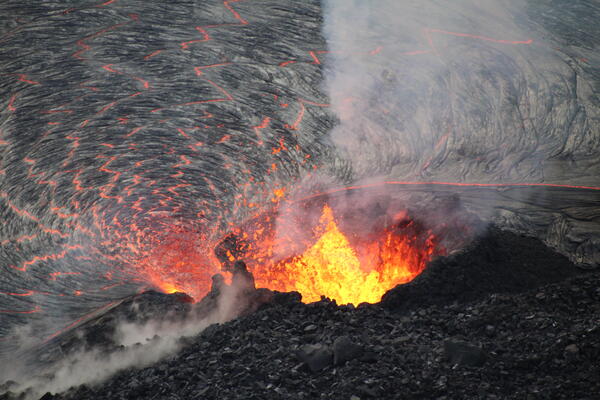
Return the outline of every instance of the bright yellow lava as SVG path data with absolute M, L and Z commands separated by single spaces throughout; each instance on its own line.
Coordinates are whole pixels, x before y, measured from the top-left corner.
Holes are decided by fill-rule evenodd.
M 276 284 L 278 290 L 296 290 L 302 294 L 304 302 L 318 301 L 322 295 L 336 300 L 337 304 L 359 304 L 363 302 L 374 303 L 380 301 L 383 293 L 400 283 L 405 283 L 416 277 L 422 268 L 412 264 L 422 262 L 421 257 L 416 256 L 419 250 L 411 247 L 406 238 L 399 238 L 387 232 L 382 243 L 372 243 L 367 247 L 368 251 L 360 257 L 350 243 L 345 235 L 339 230 L 330 207 L 325 206 L 314 235 L 319 239 L 301 255 L 275 266 L 270 273 L 271 287 Z

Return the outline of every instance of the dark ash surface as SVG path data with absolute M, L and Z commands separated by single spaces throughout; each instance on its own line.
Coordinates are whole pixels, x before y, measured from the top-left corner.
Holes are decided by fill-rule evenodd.
M 417 281 L 390 291 L 387 297 L 414 289 L 404 303 L 353 306 L 338 306 L 327 299 L 311 304 L 302 304 L 294 294 L 278 294 L 256 312 L 224 324 L 212 325 L 199 335 L 183 339 L 183 348 L 176 354 L 144 369 L 127 368 L 100 385 L 74 388 L 52 399 L 189 399 L 196 398 L 217 399 L 288 398 L 292 399 L 411 398 L 477 398 L 517 399 L 571 398 L 594 399 L 600 391 L 598 358 L 600 354 L 600 328 L 597 322 L 600 308 L 600 277 L 597 272 L 579 272 L 563 258 L 534 240 L 509 233 L 491 230 L 470 250 L 434 262 L 448 268 L 433 267 Z M 527 265 L 507 262 L 497 274 L 485 267 L 506 256 L 506 248 L 513 248 L 517 254 L 533 248 Z M 463 294 L 450 301 L 439 293 L 442 280 L 445 288 L 460 288 Z M 554 276 L 519 283 L 525 268 L 535 277 L 543 276 L 540 271 L 554 271 Z M 465 282 L 471 274 L 485 287 L 485 292 Z M 480 265 L 485 273 L 478 275 L 471 265 Z M 495 284 L 497 290 L 490 289 L 488 284 Z M 553 259 L 562 264 L 548 264 Z

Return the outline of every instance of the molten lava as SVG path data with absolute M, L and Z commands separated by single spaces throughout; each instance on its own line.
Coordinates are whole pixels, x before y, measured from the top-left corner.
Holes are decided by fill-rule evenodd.
M 167 293 L 184 292 L 199 300 L 210 291 L 211 277 L 220 270 L 230 272 L 234 261 L 240 259 L 247 262 L 258 286 L 283 292 L 296 291 L 301 292 L 304 302 L 318 301 L 323 296 L 334 299 L 340 304 L 374 303 L 380 301 L 383 294 L 397 285 L 409 282 L 423 271 L 428 261 L 435 255 L 444 254 L 444 250 L 434 234 L 409 217 L 405 211 L 394 214 L 380 213 L 372 218 L 361 211 L 353 212 L 339 221 L 330 205 L 322 203 L 316 208 L 295 213 L 265 214 L 252 222 L 239 227 L 237 231 L 225 237 L 213 252 L 207 241 L 198 240 L 198 232 L 170 223 L 160 235 L 147 235 L 154 238 L 136 261 L 137 271 L 156 288 Z
M 207 252 L 197 245 L 198 241 L 195 232 L 171 232 L 168 236 L 164 237 L 149 250 L 148 255 L 136 261 L 136 268 L 143 277 L 157 289 L 167 293 L 184 292 L 199 301 L 210 289 L 211 276 L 218 272 L 218 268 L 214 267 L 214 263 L 206 256 Z
M 315 242 L 301 254 L 279 262 L 267 268 L 258 267 L 254 270 L 257 285 L 280 291 L 297 291 L 302 294 L 304 303 L 320 300 L 321 295 L 334 299 L 341 304 L 358 304 L 363 302 L 374 303 L 379 301 L 384 293 L 398 284 L 407 283 L 420 274 L 436 251 L 435 237 L 429 233 L 424 237 L 415 233 L 412 221 L 385 229 L 378 237 L 366 242 L 353 245 L 346 235 L 339 228 L 331 208 L 326 205 L 314 231 Z

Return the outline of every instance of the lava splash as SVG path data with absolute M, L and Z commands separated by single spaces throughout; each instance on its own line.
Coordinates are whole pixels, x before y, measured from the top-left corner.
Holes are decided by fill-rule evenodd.
M 255 277 L 257 286 L 283 292 L 296 291 L 301 293 L 304 302 L 318 301 L 323 296 L 334 299 L 341 304 L 377 303 L 384 293 L 397 285 L 409 282 L 421 273 L 432 258 L 447 253 L 437 235 L 409 216 L 405 210 L 382 214 L 374 217 L 367 215 L 360 216 L 360 210 L 350 214 L 344 214 L 325 202 L 309 211 L 304 210 L 298 215 L 281 210 L 278 215 L 264 216 L 241 227 L 237 233 L 226 238 L 214 251 L 223 264 L 224 270 L 229 270 L 232 262 L 238 258 L 247 261 Z
M 426 262 L 430 260 L 436 250 L 435 236 L 430 234 L 423 239 L 415 234 L 414 222 L 405 223 L 402 227 L 397 224 L 383 231 L 376 240 L 352 245 L 348 237 L 340 230 L 330 207 L 325 206 L 315 231 L 316 241 L 302 254 L 280 262 L 267 270 L 261 271 L 257 276 L 257 281 L 269 288 L 281 291 L 297 291 L 301 293 L 305 302 L 317 301 L 322 295 L 331 298 L 342 304 L 374 303 L 380 301 L 382 295 L 388 290 L 399 284 L 407 283 L 424 270 Z

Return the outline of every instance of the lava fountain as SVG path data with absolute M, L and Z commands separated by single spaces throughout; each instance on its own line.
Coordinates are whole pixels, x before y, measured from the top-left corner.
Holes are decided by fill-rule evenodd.
M 303 302 L 317 301 L 323 296 L 334 299 L 341 304 L 377 303 L 383 294 L 397 285 L 407 283 L 420 274 L 433 257 L 446 254 L 447 250 L 442 240 L 442 231 L 430 228 L 412 217 L 408 210 L 396 207 L 382 207 L 370 205 L 365 209 L 345 210 L 325 201 L 319 201 L 303 209 L 293 208 L 262 216 L 246 224 L 222 240 L 215 250 L 216 256 L 221 262 L 225 271 L 230 270 L 232 263 L 239 258 L 245 260 L 255 276 L 257 286 L 284 292 L 297 291 L 302 294 Z
M 314 230 L 316 241 L 301 254 L 279 262 L 267 269 L 258 268 L 256 279 L 259 284 L 280 291 L 297 291 L 301 293 L 305 302 L 317 301 L 322 295 L 333 299 L 342 304 L 374 303 L 379 301 L 384 293 L 398 284 L 407 283 L 423 271 L 425 265 L 436 251 L 435 238 L 431 233 L 422 239 L 414 232 L 416 224 L 412 221 L 398 224 L 384 230 L 376 240 L 359 243 L 353 246 L 348 237 L 339 229 L 330 206 L 324 206 L 318 225 Z

